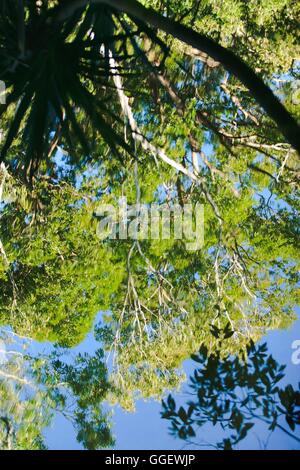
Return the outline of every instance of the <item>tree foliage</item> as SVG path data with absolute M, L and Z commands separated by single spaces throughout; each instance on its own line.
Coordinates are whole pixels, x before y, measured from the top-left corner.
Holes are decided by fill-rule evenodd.
M 15 335 L 9 330 L 1 331 L 1 337 L 9 347 L 6 353 L 7 359 L 1 364 L 0 373 L 0 448 L 7 450 L 42 450 L 47 448 L 44 436 L 45 429 L 52 424 L 57 414 L 61 415 L 73 425 L 78 442 L 86 449 L 94 450 L 113 446 L 114 442 L 111 429 L 110 415 L 103 407 L 103 403 L 110 388 L 106 366 L 103 360 L 103 352 L 100 348 L 91 356 L 87 354 L 78 354 L 73 358 L 68 357 L 66 351 L 58 348 L 47 354 L 34 354 L 31 347 L 30 343 Z
M 178 388 L 184 379 L 182 363 L 202 345 L 210 356 L 219 345 L 220 334 L 223 340 L 217 361 L 221 362 L 245 352 L 250 341 L 256 342 L 270 329 L 287 327 L 295 320 L 294 307 L 299 300 L 299 192 L 298 154 L 268 114 L 262 108 L 238 70 L 228 67 L 227 58 L 251 71 L 249 76 L 268 85 L 265 96 L 277 95 L 284 107 L 279 120 L 300 118 L 295 86 L 299 77 L 296 23 L 300 6 L 293 0 L 252 1 L 210 1 L 160 2 L 153 0 L 122 2 L 123 10 L 111 2 L 70 2 L 25 0 L 20 2 L 0 1 L 0 79 L 5 81 L 8 90 L 6 104 L 0 106 L 1 123 L 0 212 L 0 325 L 8 325 L 19 335 L 69 348 L 78 345 L 92 328 L 98 311 L 103 313 L 94 333 L 111 368 L 107 379 L 101 352 L 92 357 L 81 356 L 68 365 L 62 357 L 45 357 L 35 370 L 35 359 L 26 359 L 26 373 L 45 388 L 34 400 L 22 402 L 24 410 L 45 399 L 43 418 L 31 438 L 32 446 L 43 446 L 40 430 L 50 419 L 58 401 L 67 406 L 56 385 L 63 380 L 77 404 L 71 415 L 80 440 L 87 449 L 112 445 L 111 434 L 101 407 L 106 400 L 132 410 L 137 397 L 160 399 L 166 390 Z M 129 204 L 154 204 L 171 209 L 201 202 L 204 206 L 204 246 L 198 251 L 187 250 L 186 240 L 168 239 L 101 240 L 97 234 L 99 205 L 110 204 L 116 208 L 124 195 Z M 16 416 L 16 444 L 24 448 L 21 420 Z M 5 393 L 5 402 L 16 402 L 20 396 L 14 387 Z M 133 7 L 146 13 L 143 20 L 125 9 Z M 201 38 L 202 49 L 181 38 Z M 7 425 L 2 421 L 4 443 Z M 240 439 L 241 426 L 233 441 Z M 242 368 L 238 358 L 232 364 Z M 97 387 L 97 375 L 104 386 Z
M 296 429 L 300 424 L 300 396 L 299 385 L 295 390 L 291 384 L 281 388 L 279 382 L 285 377 L 284 370 L 286 366 L 277 363 L 272 356 L 267 354 L 267 344 L 256 346 L 252 342 L 248 349 L 248 357 L 243 361 L 237 357 L 221 360 L 220 351 L 208 356 L 208 350 L 202 346 L 198 354 L 191 357 L 199 365 L 190 378 L 190 386 L 195 399 L 188 402 L 186 406 L 176 406 L 176 402 L 171 395 L 162 403 L 163 409 L 161 416 L 171 422 L 171 433 L 184 440 L 194 442 L 197 430 L 209 422 L 216 426 L 221 426 L 222 434 L 226 436 L 221 442 L 214 443 L 203 443 L 220 449 L 229 450 L 240 443 L 259 420 L 265 423 L 271 432 L 278 428 L 299 442 Z M 283 426 L 284 422 L 288 425 L 288 430 Z

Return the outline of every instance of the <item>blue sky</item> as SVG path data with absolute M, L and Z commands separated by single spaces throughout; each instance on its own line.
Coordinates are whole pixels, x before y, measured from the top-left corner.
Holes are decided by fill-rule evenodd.
M 138 450 L 142 449 L 149 450 L 171 450 L 184 448 L 184 442 L 169 435 L 168 430 L 168 422 L 160 418 L 161 407 L 160 402 L 139 400 L 136 404 L 136 411 L 132 413 L 126 412 L 117 406 L 113 408 L 113 430 L 116 440 L 115 450 Z M 300 340 L 300 318 L 287 330 L 271 330 L 260 342 L 267 342 L 269 351 L 278 362 L 286 365 L 286 375 L 281 383 L 290 383 L 295 386 L 300 380 L 300 365 L 293 364 L 291 358 L 293 353 L 292 344 L 295 340 Z M 45 432 L 46 441 L 50 449 L 56 450 L 81 449 L 80 445 L 76 442 L 76 436 L 72 426 L 67 420 L 60 415 L 56 415 L 54 422 Z M 263 425 L 257 424 L 246 439 L 240 444 L 240 449 L 261 449 L 268 438 L 269 433 Z M 300 445 L 280 431 L 275 431 L 268 441 L 267 449 L 300 449 Z M 205 426 L 199 434 L 200 441 L 204 436 L 206 441 L 215 442 L 223 439 L 213 426 Z M 96 345 L 92 332 L 81 345 L 75 350 L 91 352 L 95 349 Z M 176 401 L 185 403 L 187 387 L 185 383 L 180 391 L 173 394 Z M 183 366 L 188 377 L 194 369 L 194 363 L 190 360 L 186 360 Z M 300 310 L 298 308 L 298 317 Z M 194 447 L 185 447 L 192 449 Z

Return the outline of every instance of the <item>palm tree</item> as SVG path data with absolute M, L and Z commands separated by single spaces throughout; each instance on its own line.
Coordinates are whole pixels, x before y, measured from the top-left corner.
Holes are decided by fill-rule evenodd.
M 300 153 L 300 138 L 299 127 L 294 119 L 254 71 L 233 53 L 210 39 L 142 5 L 134 0 L 119 1 L 115 0 L 80 0 L 56 3 L 51 1 L 37 2 L 33 0 L 19 0 L 15 2 L 1 0 L 0 39 L 0 79 L 4 81 L 9 91 L 6 104 L 0 108 L 0 116 L 8 116 L 5 142 L 2 146 L 0 160 L 4 161 L 20 133 L 26 150 L 21 160 L 13 155 L 9 159 L 12 166 L 21 169 L 30 179 L 44 161 L 47 167 L 57 141 L 64 141 L 66 146 L 73 148 L 75 138 L 80 142 L 85 158 L 89 156 L 92 147 L 86 136 L 86 127 L 90 126 L 99 132 L 115 155 L 120 158 L 120 148 L 133 155 L 132 146 L 124 140 L 118 100 L 116 103 L 116 80 L 109 80 L 117 73 L 110 68 L 109 52 L 113 50 L 114 62 L 118 75 L 129 75 L 134 73 L 134 56 L 127 50 L 126 41 L 131 35 L 144 33 L 163 48 L 164 46 L 156 33 L 157 28 L 204 52 L 219 62 L 248 88 L 256 100 L 276 123 L 289 143 Z M 135 26 L 134 32 L 129 27 L 124 14 L 128 15 Z M 11 108 L 13 115 L 9 115 Z
M 276 123 L 283 134 L 294 148 L 300 153 L 300 129 L 296 122 L 272 92 L 256 74 L 255 72 L 233 53 L 202 34 L 200 34 L 187 27 L 160 14 L 151 9 L 145 7 L 135 0 L 125 0 L 121 2 L 117 0 L 92 0 L 92 4 L 104 4 L 116 9 L 129 15 L 134 18 L 149 24 L 153 28 L 157 28 L 206 53 L 214 59 L 222 64 L 227 70 L 235 75 L 250 91 L 256 100 Z M 77 0 L 64 7 L 62 7 L 57 17 L 58 20 L 65 20 L 75 12 L 89 3 L 87 0 Z

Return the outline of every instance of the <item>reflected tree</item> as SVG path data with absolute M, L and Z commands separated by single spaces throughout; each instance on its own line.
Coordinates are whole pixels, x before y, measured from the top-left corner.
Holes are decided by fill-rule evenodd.
M 222 434 L 226 436 L 221 442 L 202 444 L 225 450 L 231 449 L 245 439 L 249 431 L 260 421 L 264 422 L 272 433 L 277 428 L 300 443 L 299 431 L 300 421 L 300 387 L 294 389 L 292 385 L 280 386 L 280 382 L 284 377 L 285 365 L 279 365 L 272 356 L 268 354 L 266 343 L 257 346 L 251 343 L 247 350 L 247 358 L 242 352 L 241 357 L 228 357 L 223 360 L 219 351 L 209 355 L 206 347 L 202 346 L 197 354 L 191 357 L 199 366 L 190 378 L 190 386 L 192 398 L 185 406 L 178 407 L 172 395 L 162 402 L 163 410 L 161 414 L 162 418 L 171 422 L 170 430 L 173 435 L 188 442 L 197 443 L 195 437 L 198 430 L 207 423 L 220 428 Z
M 4 208 L 1 212 L 0 238 L 1 242 L 0 274 L 1 296 L 0 319 L 1 324 L 9 324 L 20 334 L 41 341 L 51 341 L 70 347 L 79 343 L 92 327 L 95 315 L 102 308 L 106 308 L 110 296 L 118 287 L 122 277 L 122 266 L 109 248 L 101 245 L 96 233 L 96 220 L 93 215 L 97 202 L 97 179 L 83 185 L 79 191 L 68 183 L 54 184 L 45 179 L 35 184 L 33 190 L 29 191 L 21 184 L 7 173 L 3 187 Z
M 211 205 L 205 208 L 205 245 L 201 251 L 188 251 L 184 240 L 99 240 L 97 236 L 97 220 L 93 214 L 101 202 L 116 205 L 119 197 L 125 189 L 129 203 L 136 203 L 137 182 L 129 170 L 121 184 L 115 181 L 114 192 L 103 193 L 99 189 L 110 176 L 104 170 L 104 176 L 101 182 L 98 177 L 86 178 L 78 189 L 66 181 L 58 183 L 41 178 L 30 191 L 7 172 L 3 195 L 4 205 L 1 212 L 2 267 L 1 284 L 2 292 L 0 316 L 2 324 L 8 323 L 19 333 L 41 341 L 50 340 L 69 347 L 78 344 L 88 332 L 98 311 L 104 310 L 102 324 L 96 329 L 96 335 L 113 361 L 111 380 L 114 385 L 114 400 L 132 409 L 135 396 L 160 397 L 165 390 L 178 386 L 183 379 L 181 364 L 202 343 L 212 352 L 217 339 L 211 334 L 211 328 L 222 329 L 228 322 L 234 334 L 223 346 L 223 355 L 236 354 L 253 338 L 256 342 L 268 328 L 286 328 L 295 318 L 293 309 L 298 297 L 298 238 L 297 201 L 293 186 L 284 189 L 290 203 L 286 208 L 277 203 L 276 197 L 266 199 L 258 187 L 265 184 L 265 177 L 256 175 L 240 191 L 239 199 L 225 188 L 220 188 L 217 192 L 220 221 Z M 169 207 L 180 204 L 180 196 L 176 190 L 177 178 L 168 170 L 144 178 L 144 171 L 139 176 L 138 187 L 145 202 L 160 202 Z M 192 187 L 186 191 L 186 200 L 192 203 L 207 201 L 200 188 Z
M 160 118 L 166 114 L 160 105 L 162 93 L 172 105 L 175 120 L 189 119 L 195 121 L 195 127 L 205 128 L 217 136 L 227 148 L 237 143 L 248 148 L 268 149 L 258 130 L 261 113 L 260 107 L 250 112 L 248 88 L 269 117 L 275 120 L 288 142 L 299 150 L 298 125 L 292 114 L 298 115 L 295 107 L 287 101 L 287 110 L 264 83 L 258 74 L 269 80 L 295 66 L 288 58 L 297 56 L 298 48 L 295 36 L 298 7 L 294 1 L 278 0 L 258 7 L 255 0 L 234 7 L 232 0 L 228 0 L 224 3 L 187 1 L 180 8 L 173 2 L 163 2 L 159 7 L 156 1 L 146 2 L 146 7 L 135 0 L 124 1 L 121 6 L 116 0 L 71 2 L 45 1 L 40 5 L 34 0 L 26 0 L 16 3 L 2 0 L 0 31 L 2 46 L 0 52 L 1 70 L 0 79 L 6 83 L 8 91 L 7 102 L 0 110 L 6 121 L 3 130 L 6 137 L 1 152 L 1 160 L 12 161 L 28 179 L 32 179 L 39 169 L 51 166 L 50 160 L 57 143 L 63 144 L 74 160 L 99 156 L 98 138 L 108 144 L 111 154 L 124 160 L 124 151 L 130 158 L 134 153 L 133 143 L 139 142 L 148 153 L 186 172 L 182 165 L 164 153 L 164 142 L 158 138 L 160 129 L 165 127 Z M 156 113 L 155 125 L 157 129 L 150 142 L 147 136 L 152 134 L 135 125 L 129 116 L 131 107 L 136 115 L 150 101 L 152 111 Z M 262 116 L 276 151 L 284 152 L 288 147 L 267 116 Z M 224 104 L 237 115 L 238 120 L 255 129 L 254 133 L 245 132 L 241 135 L 222 111 Z M 123 136 L 124 121 L 119 116 L 126 108 L 130 141 Z M 206 102 L 207 89 L 218 91 L 221 100 Z M 199 148 L 199 135 L 195 128 L 187 137 Z M 16 157 L 16 151 L 21 135 L 23 146 L 22 158 Z M 124 91 L 116 85 L 116 75 L 124 79 Z M 204 65 L 201 71 L 203 83 L 198 83 L 199 59 Z M 181 137 L 182 123 L 177 122 L 177 138 Z M 79 142 L 81 157 L 76 150 L 75 141 Z M 139 98 L 132 108 L 130 98 Z M 183 74 L 186 93 L 180 84 Z M 186 26 L 191 20 L 195 30 Z M 94 139 L 87 138 L 90 131 Z M 120 95 L 127 98 L 120 101 Z
M 44 432 L 53 422 L 57 413 L 63 415 L 73 426 L 77 434 L 77 439 L 85 449 L 99 449 L 113 446 L 114 442 L 111 430 L 110 417 L 109 413 L 104 411 L 103 402 L 106 398 L 110 387 L 108 380 L 106 367 L 103 361 L 103 351 L 98 349 L 92 357 L 87 354 L 79 354 L 74 358 L 66 356 L 66 351 L 58 348 L 47 354 L 33 354 L 30 350 L 30 344 L 19 340 L 11 340 L 17 337 L 7 330 L 2 330 L 2 338 L 6 340 L 7 347 L 0 365 L 0 443 L 1 449 L 10 450 L 37 450 L 46 449 L 44 438 Z
M 90 403 L 80 382 L 95 384 L 98 366 L 101 385 L 104 370 L 99 356 L 78 358 L 71 366 L 50 357 L 35 372 L 38 383 L 56 378 L 68 384 L 69 393 L 77 395 L 78 414 L 72 412 L 73 421 L 85 423 L 78 437 L 89 447 L 98 447 L 98 433 L 109 436 L 98 409 L 105 396 L 131 410 L 136 397 L 161 397 L 165 390 L 177 388 L 183 380 L 182 362 L 202 344 L 210 354 L 217 348 L 219 331 L 229 335 L 220 352 L 220 360 L 244 350 L 251 339 L 256 343 L 268 329 L 288 327 L 295 319 L 294 306 L 300 299 L 296 288 L 299 281 L 299 167 L 294 135 L 300 113 L 293 82 L 300 78 L 296 60 L 299 50 L 296 29 L 299 7 L 296 2 L 287 0 L 235 2 L 231 0 L 198 2 L 193 0 L 160 2 L 155 0 L 116 2 L 0 1 L 0 78 L 7 84 L 7 104 L 1 105 L 0 232 L 0 325 L 10 325 L 15 333 L 70 348 L 80 343 L 92 327 L 97 312 L 103 311 L 101 324 L 96 327 L 96 336 L 112 366 L 107 390 L 93 390 L 94 399 Z M 204 246 L 197 252 L 188 251 L 184 240 L 173 239 L 100 240 L 97 236 L 97 209 L 101 203 L 118 207 L 119 197 L 126 195 L 129 204 L 158 204 L 167 208 L 199 203 L 205 204 Z M 248 92 L 249 82 L 226 62 L 226 57 L 246 70 L 276 106 L 270 114 L 262 110 L 263 103 Z M 189 38 L 201 36 L 202 43 L 192 44 Z M 281 105 L 270 90 L 280 97 Z M 2 420 L 4 435 L 8 429 Z

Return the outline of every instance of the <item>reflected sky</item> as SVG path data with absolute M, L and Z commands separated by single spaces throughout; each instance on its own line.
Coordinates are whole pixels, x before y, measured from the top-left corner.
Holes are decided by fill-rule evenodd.
M 116 450 L 138 449 L 156 450 L 197 449 L 197 446 L 187 445 L 182 441 L 171 436 L 168 429 L 168 422 L 160 418 L 161 402 L 152 400 L 147 401 L 137 400 L 135 412 L 130 413 L 123 410 L 118 406 L 113 408 L 113 432 L 116 438 Z M 281 383 L 283 385 L 291 384 L 296 387 L 300 379 L 300 365 L 292 364 L 292 355 L 294 351 L 291 346 L 293 342 L 300 339 L 300 318 L 287 330 L 271 330 L 259 343 L 267 342 L 269 353 L 281 364 L 286 364 L 286 374 Z M 237 449 L 300 449 L 300 445 L 295 441 L 280 431 L 276 430 L 272 433 L 268 433 L 265 426 L 257 422 L 245 440 L 238 445 Z M 66 419 L 57 413 L 55 419 L 51 427 L 46 430 L 44 434 L 49 448 L 54 450 L 73 449 L 83 449 L 76 440 L 76 435 L 72 426 Z M 211 425 L 207 425 L 199 431 L 199 437 L 205 436 L 206 441 L 222 440 L 222 435 Z M 75 350 L 91 352 L 95 349 L 97 343 L 95 342 L 92 334 Z M 187 399 L 187 383 L 185 382 L 179 392 L 172 394 L 179 404 L 184 403 Z M 183 365 L 186 375 L 192 374 L 195 368 L 195 361 L 186 360 Z M 296 309 L 299 318 L 300 310 Z

